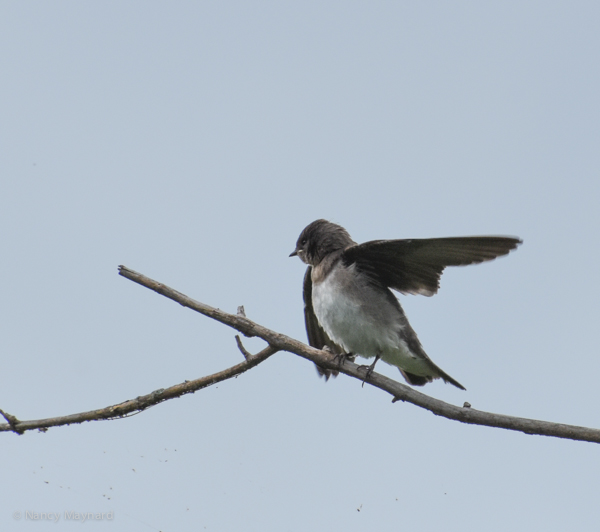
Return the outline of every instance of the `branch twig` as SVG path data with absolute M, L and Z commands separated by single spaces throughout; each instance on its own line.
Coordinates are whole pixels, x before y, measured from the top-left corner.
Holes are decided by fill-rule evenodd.
M 252 355 L 247 351 L 243 345 L 239 335 L 236 335 L 235 337 L 238 348 L 245 358 L 247 360 L 248 360 L 254 355 Z
M 276 347 L 268 346 L 255 355 L 251 355 L 243 362 L 220 372 L 194 380 L 181 383 L 165 389 L 159 389 L 145 395 L 111 406 L 95 410 L 64 416 L 37 420 L 21 421 L 9 414 L 1 413 L 9 423 L 0 424 L 0 431 L 11 431 L 22 435 L 25 431 L 38 429 L 44 431 L 50 427 L 83 423 L 87 421 L 106 420 L 127 417 L 142 411 L 161 402 L 188 394 L 210 386 L 217 383 L 237 376 L 256 366 L 278 351 Z

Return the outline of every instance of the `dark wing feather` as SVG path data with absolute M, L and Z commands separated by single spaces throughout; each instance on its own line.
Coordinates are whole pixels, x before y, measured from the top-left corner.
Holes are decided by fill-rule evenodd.
M 320 325 L 313 308 L 312 301 L 312 280 L 311 275 L 312 267 L 309 266 L 304 277 L 303 290 L 305 322 L 308 339 L 311 346 L 318 349 L 322 349 L 326 346 L 334 353 L 339 354 L 343 354 L 343 349 L 331 340 Z M 316 365 L 318 373 L 327 380 L 332 376 L 335 377 L 339 374 L 337 371 L 330 370 Z
M 439 290 L 439 281 L 444 268 L 448 266 L 459 266 L 480 263 L 507 254 L 523 242 L 518 238 L 495 236 L 477 236 L 428 239 L 386 240 L 372 241 L 349 247 L 342 253 L 345 265 L 356 264 L 357 268 L 376 280 L 400 292 L 433 296 Z

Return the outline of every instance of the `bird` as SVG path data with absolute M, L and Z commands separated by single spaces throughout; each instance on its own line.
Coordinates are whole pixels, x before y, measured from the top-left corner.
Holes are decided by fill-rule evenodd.
M 439 378 L 464 391 L 464 386 L 435 364 L 426 353 L 392 290 L 405 294 L 432 296 L 438 292 L 440 278 L 445 267 L 475 264 L 491 260 L 509 253 L 522 243 L 520 238 L 503 236 L 478 236 L 419 239 L 375 240 L 357 245 L 344 227 L 323 219 L 318 219 L 304 228 L 290 257 L 296 256 L 308 266 L 304 275 L 303 290 L 305 324 L 309 343 L 313 348 L 330 350 L 340 358 L 340 365 L 346 358 L 352 360 L 357 356 L 375 361 L 369 366 L 359 366 L 366 368 L 365 381 L 371 374 L 378 360 L 397 367 L 409 385 L 422 386 Z M 340 372 L 316 365 L 319 376 L 326 380 Z

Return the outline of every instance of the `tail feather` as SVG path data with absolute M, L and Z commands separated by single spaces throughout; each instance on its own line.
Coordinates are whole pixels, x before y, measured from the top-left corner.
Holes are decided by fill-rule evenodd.
M 432 376 L 421 376 L 410 373 L 401 369 L 400 370 L 406 381 L 410 384 L 414 386 L 422 386 L 432 381 L 436 378 L 442 378 L 444 382 L 449 383 L 462 390 L 466 390 L 466 388 L 434 364 L 433 365 L 437 371 L 438 375 Z

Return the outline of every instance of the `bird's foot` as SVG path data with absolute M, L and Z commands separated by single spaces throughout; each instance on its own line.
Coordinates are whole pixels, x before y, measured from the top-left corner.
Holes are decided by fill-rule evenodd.
M 362 369 L 366 370 L 366 373 L 364 378 L 362 382 L 362 386 L 363 388 L 366 381 L 372 374 L 374 370 L 374 368 L 376 364 L 381 357 L 382 356 L 378 355 L 375 358 L 374 362 L 370 365 L 359 365 L 357 369 L 359 370 Z
M 338 368 L 342 367 L 346 360 L 353 362 L 355 358 L 355 355 L 351 353 L 339 353 L 334 356 L 334 357 L 333 361 L 338 364 Z

